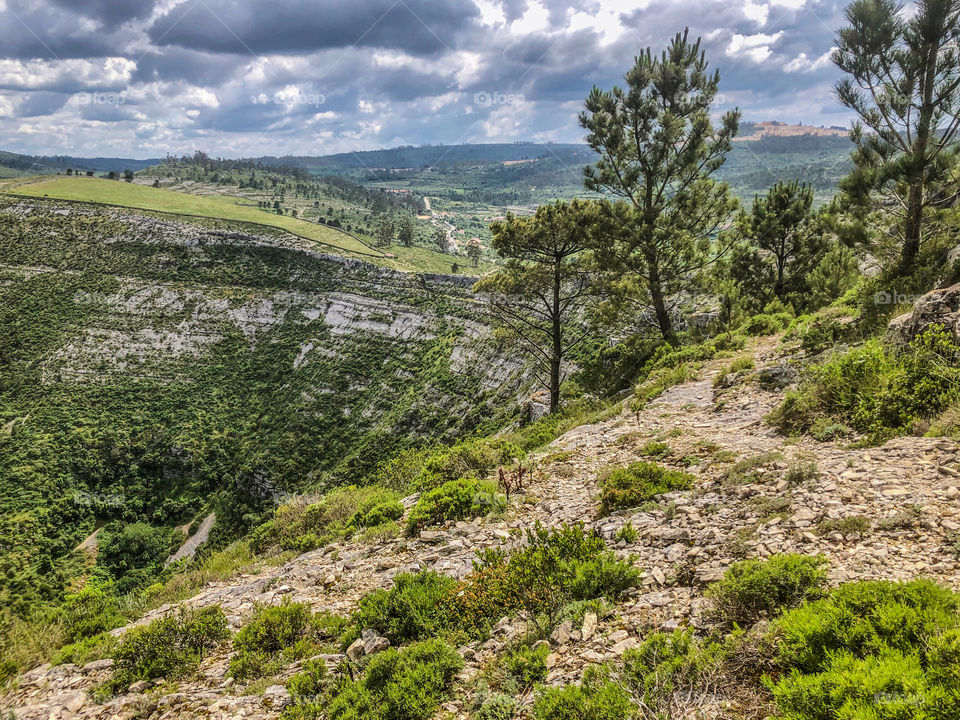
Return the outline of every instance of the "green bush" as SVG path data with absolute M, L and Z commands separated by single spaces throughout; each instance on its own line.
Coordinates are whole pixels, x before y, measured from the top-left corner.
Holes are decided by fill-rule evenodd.
M 823 558 L 788 554 L 780 554 L 765 560 L 747 560 L 736 563 L 727 570 L 722 579 L 714 583 L 707 589 L 705 596 L 713 601 L 717 616 L 729 623 L 751 624 L 763 617 L 769 617 L 781 611 L 795 606 L 802 602 L 819 596 L 826 581 L 826 562 Z
M 481 553 L 472 573 L 454 588 L 447 602 L 451 624 L 473 635 L 480 634 L 493 622 L 513 612 L 525 610 L 535 615 L 554 615 L 569 602 L 576 600 L 589 600 L 599 597 L 616 598 L 626 589 L 639 584 L 639 572 L 628 562 L 617 559 L 614 553 L 608 550 L 600 537 L 584 533 L 582 525 L 562 526 L 548 530 L 538 525 L 527 533 L 527 546 L 509 556 L 494 549 Z
M 681 471 L 669 470 L 653 462 L 637 462 L 626 467 L 613 470 L 600 477 L 600 513 L 605 515 L 619 509 L 637 507 L 650 500 L 657 495 L 677 490 L 684 490 L 690 488 L 694 479 L 692 475 Z
M 65 598 L 63 608 L 63 622 L 66 642 L 73 643 L 97 636 L 122 625 L 126 619 L 119 606 L 119 601 L 110 589 L 89 585 L 74 594 L 68 594 Z
M 945 329 L 935 325 L 913 340 L 907 348 L 898 351 L 887 347 L 878 340 L 870 340 L 857 348 L 836 356 L 808 370 L 808 376 L 798 389 L 789 392 L 781 406 L 771 415 L 771 420 L 784 431 L 811 431 L 826 424 L 846 424 L 878 441 L 895 434 L 912 431 L 918 422 L 927 423 L 960 399 L 960 350 Z
M 766 336 L 775 334 L 783 330 L 793 319 L 791 313 L 782 312 L 778 313 L 770 314 L 763 313 L 752 316 L 741 328 L 742 333 L 752 336 Z
M 523 646 L 506 654 L 501 662 L 503 668 L 518 690 L 530 689 L 535 684 L 545 680 L 548 672 L 546 659 L 550 652 L 550 646 L 544 642 L 534 646 Z
M 824 718 L 868 718 L 880 720 L 953 718 L 960 703 L 960 596 L 925 579 L 907 583 L 861 582 L 839 586 L 825 598 L 785 613 L 776 623 L 774 633 L 779 640 L 778 660 L 786 672 L 776 681 L 767 681 L 782 717 L 792 720 L 820 720 Z
M 290 602 L 286 597 L 281 604 L 273 606 L 259 605 L 255 607 L 252 618 L 234 637 L 235 655 L 231 659 L 228 673 L 238 680 L 249 680 L 273 673 L 283 665 L 319 651 L 321 636 L 328 634 L 331 626 L 327 621 L 329 616 L 322 614 L 314 615 L 307 604 Z
M 644 704 L 656 712 L 662 712 L 666 718 L 676 696 L 689 696 L 694 693 L 697 687 L 718 674 L 729 651 L 724 644 L 711 640 L 699 640 L 691 630 L 678 630 L 671 633 L 655 633 L 646 638 L 638 648 L 628 650 L 623 656 L 623 667 L 620 673 L 621 683 L 637 698 L 641 698 Z
M 639 708 L 621 686 L 610 679 L 605 669 L 595 667 L 587 670 L 580 685 L 568 685 L 561 688 L 547 688 L 535 701 L 533 715 L 535 720 L 628 720 L 639 717 Z
M 350 618 L 350 629 L 341 641 L 345 648 L 356 639 L 364 629 L 372 629 L 385 636 L 396 644 L 422 640 L 441 634 L 447 623 L 443 601 L 456 585 L 456 581 L 449 577 L 432 571 L 417 573 L 401 573 L 396 576 L 393 586 L 388 590 L 380 589 L 370 592 L 361 599 L 356 610 Z
M 225 616 L 218 605 L 195 611 L 181 609 L 176 613 L 153 621 L 149 624 L 132 628 L 124 635 L 121 643 L 114 653 L 113 677 L 108 685 L 114 690 L 124 690 L 135 681 L 162 678 L 177 678 L 185 676 L 198 665 L 204 654 L 229 635 Z
M 453 680 L 463 666 L 463 661 L 455 650 L 439 640 L 433 639 L 398 650 L 391 648 L 372 657 L 363 675 L 356 679 L 343 675 L 327 688 L 325 683 L 316 683 L 324 691 L 320 698 L 314 698 L 314 702 L 302 702 L 285 709 L 284 720 L 322 717 L 326 720 L 427 720 L 433 717 L 449 692 Z
M 351 535 L 359 529 L 379 525 L 402 516 L 403 511 L 395 492 L 376 486 L 357 487 L 345 486 L 328 492 L 319 501 L 310 503 L 305 498 L 297 497 L 281 505 L 275 510 L 273 518 L 255 529 L 250 536 L 251 547 L 258 554 L 281 550 L 306 552 Z
M 466 478 L 447 482 L 440 486 L 423 494 L 411 512 L 407 522 L 407 530 L 411 535 L 428 526 L 439 525 L 448 520 L 457 520 L 485 515 L 505 507 L 505 501 L 497 492 L 496 485 L 471 478 Z

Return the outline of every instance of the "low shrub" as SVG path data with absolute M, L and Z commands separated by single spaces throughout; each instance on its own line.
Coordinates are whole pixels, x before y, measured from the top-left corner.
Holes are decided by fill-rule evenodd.
M 689 630 L 678 630 L 671 633 L 655 633 L 647 637 L 639 647 L 627 651 L 624 655 L 622 668 L 619 673 L 620 684 L 630 690 L 632 696 L 640 699 L 645 706 L 655 713 L 661 713 L 667 718 L 676 697 L 690 697 L 698 687 L 709 686 L 712 680 L 719 675 L 730 650 L 725 644 L 710 639 L 700 640 Z
M 110 690 L 124 691 L 132 682 L 162 678 L 172 679 L 185 676 L 195 668 L 207 652 L 229 636 L 226 619 L 219 605 L 195 611 L 181 609 L 176 613 L 153 621 L 146 625 L 135 627 L 126 633 L 114 653 L 113 675 L 109 683 Z
M 350 618 L 350 629 L 342 638 L 342 645 L 346 647 L 360 636 L 363 629 L 373 629 L 396 644 L 422 640 L 441 634 L 446 628 L 448 623 L 444 601 L 457 584 L 453 578 L 430 571 L 425 571 L 418 573 L 403 573 L 396 575 L 392 588 L 374 590 L 361 599 L 356 610 Z
M 667 469 L 653 462 L 638 462 L 625 467 L 612 470 L 599 477 L 600 489 L 600 513 L 605 515 L 619 509 L 637 507 L 658 495 L 676 490 L 690 489 L 694 479 L 689 473 Z
M 427 720 L 433 717 L 448 694 L 453 680 L 463 667 L 463 660 L 454 649 L 436 638 L 399 650 L 391 648 L 371 658 L 364 673 L 358 677 L 341 676 L 328 685 L 322 681 L 315 683 L 321 690 L 320 696 L 307 701 L 305 697 L 284 711 L 284 720 L 303 720 L 322 717 L 326 720 Z M 304 684 L 315 682 L 311 680 L 303 680 Z
M 777 680 L 767 681 L 781 715 L 790 720 L 819 720 L 823 718 L 930 718 L 936 720 L 953 718 L 960 701 L 960 596 L 925 579 L 904 583 L 872 581 L 845 584 L 833 590 L 824 598 L 785 613 L 775 624 L 774 634 L 779 640 L 778 659 L 783 671 Z
M 253 531 L 250 536 L 250 546 L 258 554 L 287 550 L 302 553 L 321 547 L 333 541 L 349 536 L 361 528 L 372 527 L 401 517 L 403 512 L 396 493 L 378 486 L 357 487 L 348 485 L 331 491 L 314 503 L 303 497 L 296 497 L 278 507 L 273 518 Z
M 773 335 L 785 329 L 792 322 L 793 317 L 790 313 L 784 312 L 769 314 L 763 313 L 752 316 L 739 330 L 745 334 L 752 336 L 764 336 Z
M 789 554 L 773 555 L 767 560 L 745 560 L 734 564 L 727 570 L 722 579 L 712 584 L 704 594 L 713 601 L 715 616 L 730 624 L 751 624 L 764 617 L 771 617 L 783 610 L 794 607 L 802 602 L 819 596 L 826 581 L 826 562 L 823 558 Z
M 457 520 L 485 515 L 504 508 L 506 500 L 498 494 L 496 486 L 491 483 L 478 481 L 472 477 L 447 482 L 440 486 L 423 494 L 411 512 L 407 522 L 407 533 L 414 534 L 428 526 L 439 525 L 448 520 Z
M 936 418 L 960 399 L 960 349 L 946 330 L 939 326 L 934 326 L 918 336 L 904 349 L 898 350 L 884 346 L 879 340 L 869 340 L 858 348 L 834 356 L 825 362 L 808 370 L 807 377 L 798 389 L 789 392 L 781 406 L 769 417 L 781 430 L 788 432 L 821 430 L 826 422 L 835 425 L 848 424 L 877 443 L 893 435 L 910 432 Z
M 725 484 L 730 485 L 760 483 L 764 482 L 771 466 L 779 462 L 783 457 L 781 453 L 776 451 L 769 451 L 749 456 L 734 463 L 724 474 L 722 479 Z M 716 461 L 719 452 L 713 456 Z
M 260 605 L 255 607 L 252 618 L 234 637 L 234 654 L 228 670 L 230 676 L 242 681 L 263 677 L 274 673 L 284 665 L 320 651 L 323 639 L 338 635 L 345 625 L 343 619 L 327 613 L 312 614 L 309 606 L 303 603 L 295 603 L 286 598 L 281 604 L 272 606 Z
M 634 703 L 625 689 L 609 678 L 609 672 L 604 668 L 594 666 L 586 670 L 581 684 L 547 688 L 535 701 L 533 711 L 534 720 L 569 720 L 573 718 L 587 720 L 629 720 L 640 717 L 639 707 Z
M 640 455 L 657 459 L 663 459 L 670 456 L 673 453 L 670 447 L 666 442 L 651 441 L 642 446 L 639 451 Z
M 184 538 L 170 528 L 153 526 L 142 522 L 127 524 L 115 522 L 104 526 L 98 536 L 97 568 L 103 570 L 110 579 L 116 582 L 117 594 L 124 594 L 143 587 L 153 581 L 163 568 L 163 562 Z
M 527 546 L 509 555 L 492 549 L 481 553 L 472 573 L 452 589 L 447 605 L 452 625 L 474 635 L 482 634 L 490 624 L 510 613 L 524 609 L 534 615 L 554 615 L 565 605 L 574 600 L 590 600 L 598 597 L 617 598 L 624 590 L 639 584 L 639 572 L 629 563 L 618 559 L 613 552 L 608 550 L 600 536 L 585 534 L 581 525 L 546 529 L 540 526 L 527 532 Z
M 818 531 L 821 535 L 825 535 L 835 532 L 839 532 L 844 535 L 855 534 L 866 534 L 871 528 L 871 521 L 866 517 L 859 514 L 836 519 L 828 519 L 819 523 L 818 527 Z

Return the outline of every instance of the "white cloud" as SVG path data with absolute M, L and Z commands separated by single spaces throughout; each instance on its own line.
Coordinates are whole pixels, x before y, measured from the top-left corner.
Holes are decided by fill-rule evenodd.
M 810 59 L 806 54 L 802 52 L 795 58 L 784 65 L 783 70 L 788 73 L 805 73 L 814 72 L 831 66 L 832 62 L 832 58 L 835 48 L 832 48 L 818 58 Z
M 547 32 L 552 28 L 549 19 L 549 12 L 546 6 L 536 0 L 529 0 L 524 15 L 512 22 L 509 26 L 510 32 L 516 35 L 525 35 L 540 32 Z
M 121 87 L 129 83 L 137 66 L 132 60 L 120 57 L 111 57 L 102 59 L 34 60 L 27 61 L 7 59 L 0 59 L 0 85 L 10 88 L 28 90 L 59 90 L 69 92 L 83 90 L 110 89 Z
M 776 44 L 784 34 L 783 30 L 773 34 L 765 34 L 761 33 L 749 35 L 734 34 L 726 51 L 726 56 L 734 58 L 744 57 L 758 64 L 768 59 L 772 53 L 771 46 Z

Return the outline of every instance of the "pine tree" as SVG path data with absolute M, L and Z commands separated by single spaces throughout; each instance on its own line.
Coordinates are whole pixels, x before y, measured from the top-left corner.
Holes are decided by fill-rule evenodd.
M 741 213 L 737 223 L 742 241 L 731 252 L 728 271 L 748 300 L 752 301 L 752 311 L 758 311 L 774 299 L 799 308 L 804 307 L 808 300 L 807 278 L 822 259 L 829 246 L 812 210 L 813 202 L 813 189 L 794 181 L 775 184 L 764 197 L 756 197 L 751 211 Z
M 666 51 L 655 57 L 649 49 L 639 55 L 625 77 L 627 87 L 603 91 L 594 86 L 579 123 L 588 131 L 587 142 L 601 156 L 596 165 L 585 169 L 586 188 L 611 194 L 618 200 L 607 207 L 619 230 L 596 249 L 600 263 L 613 271 L 630 273 L 640 280 L 639 289 L 646 303 L 653 308 L 662 338 L 676 343 L 674 324 L 667 303 L 700 270 L 712 262 L 711 241 L 724 226 L 737 204 L 726 187 L 710 177 L 721 167 L 739 126 L 739 110 L 725 113 L 716 132 L 710 118 L 710 107 L 718 94 L 719 72 L 710 73 L 699 39 L 691 44 L 686 31 L 676 36 Z
M 915 14 L 908 19 L 903 16 L 903 6 L 892 0 L 856 0 L 845 9 L 849 26 L 839 30 L 834 62 L 852 77 L 841 80 L 836 87 L 838 99 L 861 117 L 851 135 L 856 147 L 854 154 L 855 171 L 840 185 L 854 206 L 869 207 L 888 216 L 901 244 L 896 274 L 907 275 L 914 271 L 929 214 L 954 201 L 953 191 L 947 186 L 956 162 L 956 135 L 960 125 L 960 0 L 918 0 Z
M 494 223 L 492 246 L 507 261 L 503 267 L 479 281 L 473 289 L 488 294 L 492 314 L 528 348 L 543 383 L 549 390 L 551 413 L 559 407 L 563 362 L 572 350 L 585 339 L 585 333 L 576 321 L 583 303 L 592 293 L 592 286 L 584 261 L 585 252 L 591 245 L 592 229 L 596 227 L 597 204 L 576 200 L 568 204 L 563 202 L 540 206 L 533 217 L 521 218 L 509 215 L 505 221 Z

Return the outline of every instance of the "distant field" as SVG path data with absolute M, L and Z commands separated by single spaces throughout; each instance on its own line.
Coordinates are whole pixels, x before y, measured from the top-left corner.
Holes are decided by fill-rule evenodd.
M 96 178 L 63 176 L 17 185 L 8 185 L 3 189 L 18 194 L 86 202 L 93 202 L 163 212 L 201 216 L 218 219 L 257 223 L 279 228 L 350 254 L 382 256 L 380 252 L 335 229 L 287 216 L 283 216 L 261 210 L 242 199 L 225 196 L 196 196 L 124 182 Z

